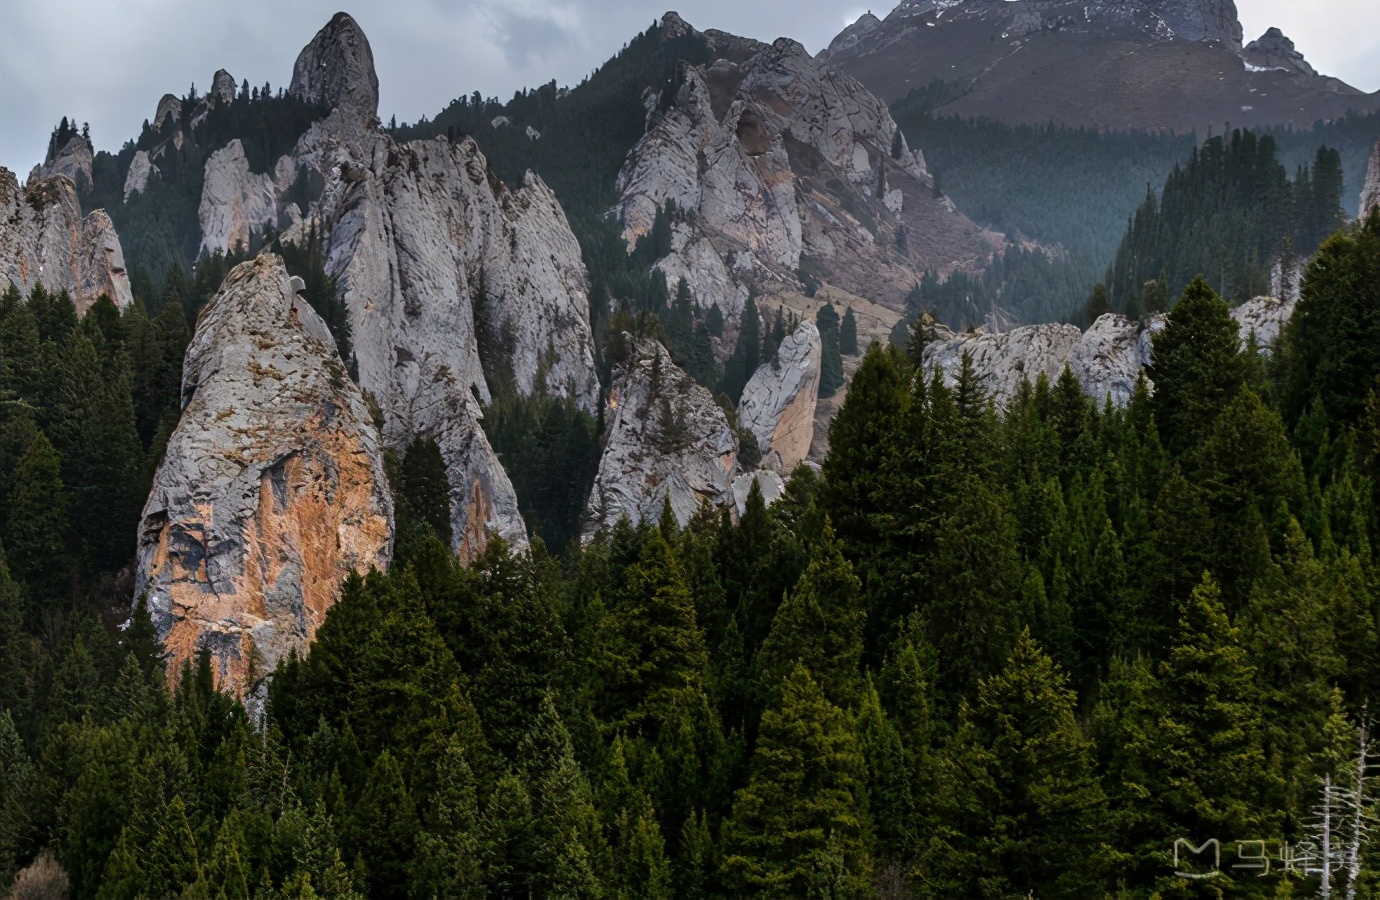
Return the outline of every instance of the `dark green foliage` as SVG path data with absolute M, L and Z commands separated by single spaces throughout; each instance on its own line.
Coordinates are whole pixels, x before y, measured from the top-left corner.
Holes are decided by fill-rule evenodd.
M 820 332 L 821 340 L 821 368 L 818 392 L 821 398 L 832 397 L 845 383 L 841 354 L 840 318 L 831 304 L 825 303 L 816 314 L 816 324 Z M 856 351 L 856 326 L 854 325 L 853 343 Z M 851 307 L 847 313 L 851 316 Z
M 1340 156 L 1328 147 L 1318 148 L 1312 174 L 1302 167 L 1292 183 L 1277 160 L 1275 138 L 1236 130 L 1229 139 L 1213 138 L 1191 152 L 1185 165 L 1175 167 L 1158 198 L 1151 189 L 1133 216 L 1112 267 L 1109 288 L 1115 305 L 1121 307 L 1140 294 L 1147 279 L 1165 278 L 1170 295 L 1182 291 L 1195 276 L 1203 276 L 1224 296 L 1238 303 L 1268 291 L 1268 269 L 1283 237 L 1290 236 L 1298 252 L 1309 253 L 1342 222 Z
M 1316 881 L 1229 871 L 1234 840 L 1300 841 L 1321 780 L 1345 759 L 1351 726 L 1380 692 L 1376 536 L 1380 531 L 1380 394 L 1335 374 L 1369 350 L 1352 320 L 1369 321 L 1367 232 L 1330 239 L 1302 286 L 1309 320 L 1265 366 L 1206 284 L 1186 290 L 1155 343 L 1155 394 L 1143 379 L 1124 410 L 1088 401 L 1071 371 L 1027 385 L 999 409 L 966 359 L 950 379 L 919 371 L 896 346 L 868 347 L 832 431 L 821 473 L 802 466 L 770 509 L 754 487 L 741 514 L 703 508 L 681 526 L 668 506 L 658 522 L 622 523 L 555 559 L 540 540 L 521 554 L 496 540 L 466 568 L 446 546 L 450 492 L 437 445 L 419 440 L 389 465 L 399 515 L 392 571 L 349 578 L 306 655 L 281 664 L 258 723 L 218 690 L 209 654 L 166 674 L 153 621 L 119 572 L 132 562 L 137 505 L 118 511 L 132 471 L 140 498 L 178 408 L 185 316 L 215 289 L 202 281 L 234 260 L 214 257 L 190 280 L 170 269 L 157 319 L 100 303 L 80 322 L 62 294 L 0 298 L 0 884 L 48 851 L 70 879 L 72 896 L 458 897 L 1017 896 L 1188 896 L 1196 888 L 1170 868 L 1175 838 L 1223 841 L 1222 894 L 1246 898 L 1315 893 Z M 573 536 L 579 502 L 554 484 L 598 455 L 589 417 L 543 400 L 508 406 L 500 395 L 486 418 L 506 463 L 542 488 L 519 499 Z M 774 313 L 758 321 L 757 361 L 767 361 L 790 325 Z M 663 327 L 684 331 L 694 305 L 678 285 Z M 674 434 L 675 398 L 655 412 Z

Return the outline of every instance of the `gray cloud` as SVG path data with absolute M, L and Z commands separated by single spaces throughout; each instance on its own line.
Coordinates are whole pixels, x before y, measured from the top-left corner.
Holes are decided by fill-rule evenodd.
M 846 24 L 868 9 L 866 0 L 444 0 L 242 0 L 228 4 L 171 0 L 5 0 L 0 38 L 0 163 L 24 176 L 42 157 L 50 130 L 64 114 L 89 123 L 98 149 L 116 150 L 123 141 L 134 138 L 164 92 L 183 94 L 193 82 L 204 91 L 215 69 L 225 67 L 239 80 L 285 86 L 298 51 L 341 5 L 359 21 L 371 40 L 381 83 L 381 115 L 407 121 L 435 114 L 455 97 L 478 90 L 487 96 L 509 97 L 517 89 L 549 82 L 574 85 L 673 5 L 697 28 L 717 28 L 769 41 L 785 33 L 817 52 Z M 1317 68 L 1367 90 L 1380 90 L 1380 5 L 1373 0 L 1237 0 L 1249 40 L 1271 25 L 1282 27 Z M 887 12 L 889 0 L 879 0 L 878 15 Z

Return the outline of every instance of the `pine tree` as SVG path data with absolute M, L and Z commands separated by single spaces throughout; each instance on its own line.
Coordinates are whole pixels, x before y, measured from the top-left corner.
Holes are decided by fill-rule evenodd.
M 828 896 L 841 898 L 866 896 L 872 863 L 865 783 L 866 766 L 845 714 L 829 702 L 805 668 L 797 664 L 780 690 L 780 706 L 764 713 L 749 782 L 735 797 L 732 816 L 724 825 L 725 857 L 720 871 L 730 891 L 768 897 Z
M 958 732 L 949 750 L 954 779 L 948 790 L 946 821 L 959 832 L 934 842 L 925 855 L 926 877 L 964 886 L 965 895 L 1080 897 L 1101 895 L 1104 878 L 1099 866 L 1105 854 L 1103 827 L 1106 800 L 1093 772 L 1091 745 L 1074 717 L 1075 697 L 1064 676 L 1026 631 L 1018 641 L 1002 673 L 982 682 L 975 706 L 962 708 Z M 954 842 L 962 848 L 955 854 L 948 845 Z
M 1155 386 L 1153 405 L 1159 432 L 1167 448 L 1173 455 L 1180 455 L 1204 439 L 1213 420 L 1231 401 L 1243 385 L 1245 374 L 1239 347 L 1239 330 L 1226 305 L 1200 276 L 1186 288 L 1170 313 L 1165 329 L 1154 336 L 1154 360 L 1147 373 Z
M 866 613 L 861 594 L 861 586 L 828 524 L 808 568 L 778 609 L 772 628 L 757 657 L 761 692 L 768 698 L 780 687 L 797 664 L 803 664 L 813 675 L 820 688 L 830 701 L 843 708 L 853 708 L 861 697 L 860 667 L 863 648 L 863 629 Z
M 407 897 L 407 869 L 415 848 L 419 825 L 414 804 L 404 780 L 400 764 L 386 748 L 375 761 L 353 814 L 348 845 L 359 848 L 368 870 L 368 895 L 372 897 Z
M 66 547 L 68 500 L 61 476 L 61 457 L 45 435 L 30 426 L 28 446 L 23 451 L 6 483 L 4 531 L 0 538 L 5 547 L 13 575 L 20 581 L 28 585 L 35 595 L 46 600 L 56 600 L 64 593 L 68 581 Z

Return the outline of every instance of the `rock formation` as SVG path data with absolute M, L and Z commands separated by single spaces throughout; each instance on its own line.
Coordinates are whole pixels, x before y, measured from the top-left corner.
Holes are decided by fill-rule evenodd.
M 233 102 L 237 94 L 237 84 L 233 76 L 224 69 L 218 69 L 213 77 L 211 89 L 208 93 L 206 98 L 209 103 L 216 105 Z
M 805 278 L 830 282 L 862 296 L 905 296 L 918 271 L 983 263 L 992 249 L 975 225 L 933 196 L 932 181 L 890 117 L 885 105 L 849 76 L 811 58 L 797 42 L 782 38 L 770 46 L 713 31 L 702 34 L 714 63 L 687 69 L 674 99 L 648 93 L 647 132 L 629 156 L 618 178 L 619 213 L 630 241 L 650 231 L 658 210 L 672 201 L 682 214 L 675 222 L 671 254 L 657 263 L 672 284 L 684 276 L 701 306 L 717 302 L 730 321 L 736 317 L 753 285 L 765 293 L 800 288 Z M 662 33 L 684 32 L 690 27 L 677 17 Z
M 1359 204 L 1360 218 L 1364 219 L 1372 208 L 1380 206 L 1380 139 L 1377 139 L 1370 156 L 1364 184 L 1361 193 Z
M 678 522 L 684 525 L 702 503 L 721 504 L 730 502 L 738 451 L 738 441 L 723 412 L 706 389 L 675 366 L 666 350 L 657 341 L 636 341 L 628 334 L 632 354 L 617 370 L 608 402 L 605 444 L 587 510 L 586 538 L 626 516 L 634 523 L 657 520 L 667 499 Z
M 201 315 L 185 359 L 182 390 L 183 410 L 144 510 L 140 537 L 136 596 L 145 598 L 174 675 L 202 649 L 210 651 L 218 686 L 246 700 L 252 713 L 261 708 L 268 674 L 292 651 L 305 652 L 349 572 L 387 567 L 391 553 L 393 512 L 378 442 L 362 394 L 350 379 L 326 325 L 293 290 L 281 258 L 266 255 L 235 267 Z
M 785 484 L 781 476 L 770 470 L 759 469 L 755 471 L 739 475 L 733 482 L 731 489 L 734 509 L 740 518 L 745 511 L 748 498 L 753 484 L 757 484 L 763 496 L 764 503 L 769 507 L 781 497 L 785 490 Z
M 248 248 L 251 234 L 277 222 L 276 185 L 269 174 L 252 174 L 240 139 L 236 138 L 223 148 L 211 154 L 205 165 L 203 190 L 198 212 L 202 235 L 201 252 L 228 252 L 239 243 Z
M 1139 324 L 1115 313 L 1100 317 L 1085 333 L 1071 325 L 1049 324 L 1019 327 L 1005 333 L 988 335 L 980 332 L 958 335 L 943 326 L 938 326 L 938 339 L 925 349 L 926 368 L 940 367 L 948 384 L 955 384 L 966 353 L 985 388 L 1000 404 L 1011 400 L 1025 380 L 1033 384 L 1042 374 L 1055 383 L 1067 365 L 1084 390 L 1100 404 L 1109 396 L 1115 405 L 1124 406 L 1133 394 L 1142 370 L 1152 361 L 1153 335 L 1164 327 L 1163 315 Z M 1295 302 L 1260 296 L 1230 310 L 1240 329 L 1241 346 L 1246 347 L 1253 336 L 1258 350 L 1269 353 L 1294 310 Z
M 1266 69 L 1280 69 L 1310 76 L 1318 76 L 1317 72 L 1296 49 L 1294 43 L 1276 27 L 1271 27 L 1259 38 L 1244 47 L 1244 57 L 1249 64 Z
M 21 189 L 14 174 L 0 166 L 0 272 L 25 295 L 40 281 L 49 290 L 67 290 L 81 315 L 104 293 L 121 309 L 131 306 L 132 296 L 120 242 L 110 219 L 102 209 L 83 217 L 73 181 L 65 175 L 33 178 Z
M 173 94 L 165 94 L 158 103 L 152 126 L 156 131 L 162 132 L 166 131 L 171 127 L 175 127 L 181 124 L 182 106 L 181 100 Z
M 158 168 L 151 164 L 148 152 L 141 150 L 135 153 L 126 177 L 124 188 L 124 200 L 126 204 L 134 193 L 142 193 L 146 191 L 150 177 L 158 172 Z
M 859 44 L 867 34 L 881 25 L 882 21 L 869 10 L 837 35 L 821 55 L 826 56 L 841 52 Z
M 289 92 L 293 96 L 306 102 L 344 109 L 367 121 L 371 120 L 377 115 L 379 88 L 372 52 L 367 38 L 356 22 L 345 13 L 337 13 L 301 52 L 296 60 Z
M 93 183 L 92 167 L 94 158 L 92 145 L 90 139 L 80 134 L 74 134 L 64 146 L 51 148 L 41 170 L 43 176 L 48 177 L 62 175 L 72 180 L 80 193 L 88 191 Z
M 947 89 L 934 97 L 936 115 L 992 118 L 1012 124 L 1059 124 L 1104 129 L 1168 129 L 1182 133 L 1228 122 L 1243 129 L 1276 126 L 1310 127 L 1313 121 L 1380 109 L 1380 95 L 1366 93 L 1313 70 L 1284 35 L 1274 28 L 1246 48 L 1234 0 L 904 0 L 878 24 L 861 20 L 843 31 L 820 57 L 860 80 L 888 103 L 940 80 Z
M 738 406 L 739 426 L 755 435 L 762 456 L 762 466 L 780 475 L 788 475 L 807 458 L 814 435 L 814 422 L 820 376 L 821 338 L 815 324 L 807 319 L 783 341 L 778 350 L 776 360 L 763 363 L 747 383 Z

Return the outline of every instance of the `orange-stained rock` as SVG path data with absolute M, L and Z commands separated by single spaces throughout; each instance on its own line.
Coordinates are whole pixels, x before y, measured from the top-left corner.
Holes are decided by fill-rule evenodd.
M 305 301 L 294 295 L 282 259 L 269 254 L 236 267 L 201 315 L 184 363 L 182 417 L 172 436 L 142 517 L 137 596 L 143 597 L 168 654 L 172 677 L 202 649 L 209 650 L 218 687 L 245 700 L 252 713 L 260 709 L 270 673 L 293 649 L 304 654 L 349 572 L 386 568 L 392 554 L 393 512 L 376 434 L 360 391 L 349 377 L 327 327 Z

